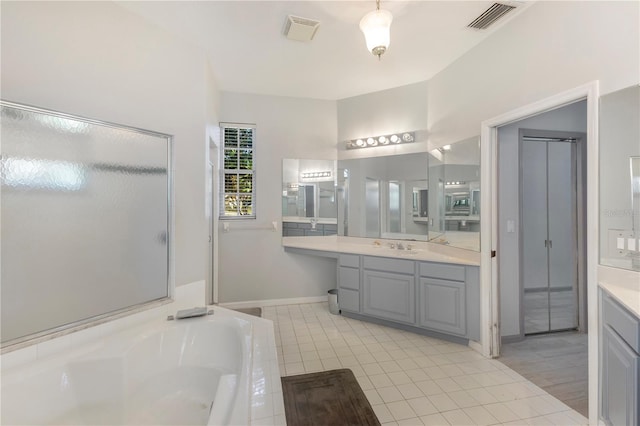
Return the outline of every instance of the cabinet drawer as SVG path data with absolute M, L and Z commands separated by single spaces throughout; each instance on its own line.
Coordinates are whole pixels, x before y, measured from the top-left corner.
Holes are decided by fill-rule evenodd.
M 458 281 L 465 281 L 465 266 L 451 265 L 427 262 L 420 262 L 420 276 L 437 278 Z
M 355 290 L 359 290 L 360 273 L 359 269 L 341 266 L 338 269 L 338 286 L 341 288 L 346 288 Z
M 342 266 L 352 267 L 355 268 L 359 268 L 360 264 L 359 266 L 360 261 L 359 260 L 360 256 L 359 255 L 355 255 L 341 254 L 339 257 L 339 265 Z
M 359 313 L 360 307 L 359 292 L 357 291 L 341 288 L 338 291 L 338 301 L 339 309 L 341 310 Z
M 365 270 L 366 269 L 409 274 L 414 274 L 414 262 L 409 260 L 394 259 L 378 257 L 365 256 L 363 264 Z
M 603 320 L 604 324 L 608 325 L 618 333 L 624 340 L 636 353 L 640 353 L 640 320 L 627 311 L 627 310 L 605 293 L 603 293 Z

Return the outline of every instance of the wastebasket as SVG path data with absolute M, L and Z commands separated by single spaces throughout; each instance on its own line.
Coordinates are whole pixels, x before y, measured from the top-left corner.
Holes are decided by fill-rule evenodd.
M 338 290 L 336 289 L 332 289 L 328 291 L 328 298 L 329 312 L 332 314 L 338 315 L 339 313 L 338 296 Z

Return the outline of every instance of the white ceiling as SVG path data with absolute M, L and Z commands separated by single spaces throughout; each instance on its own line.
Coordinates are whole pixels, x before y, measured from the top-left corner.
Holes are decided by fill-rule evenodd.
M 487 30 L 481 31 L 465 28 L 468 24 L 490 6 L 494 1 L 381 1 L 381 8 L 391 11 L 394 17 L 391 29 L 391 45 L 380 61 L 366 49 L 364 37 L 358 27 L 360 19 L 375 8 L 375 1 L 244 1 L 180 1 L 158 2 L 152 1 L 118 2 L 122 6 L 203 49 L 209 55 L 220 89 L 228 91 L 335 100 L 428 80 L 529 6 L 531 2 L 517 3 L 519 7 Z M 321 21 L 320 28 L 311 42 L 291 41 L 283 35 L 285 20 L 289 14 Z

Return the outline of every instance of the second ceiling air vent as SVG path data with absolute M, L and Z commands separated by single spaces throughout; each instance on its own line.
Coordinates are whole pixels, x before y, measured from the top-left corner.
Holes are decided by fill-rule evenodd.
M 477 29 L 486 29 L 506 14 L 512 11 L 516 7 L 510 5 L 499 3 L 495 3 L 491 6 L 466 27 Z
M 319 28 L 320 22 L 315 20 L 289 15 L 288 16 L 285 24 L 284 33 L 288 39 L 300 41 L 311 41 Z

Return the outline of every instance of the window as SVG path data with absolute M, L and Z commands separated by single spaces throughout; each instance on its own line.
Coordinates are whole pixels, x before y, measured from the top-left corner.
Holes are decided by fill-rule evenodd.
M 247 219 L 255 219 L 256 215 L 255 204 L 255 179 L 254 158 L 255 126 L 237 124 L 221 123 L 223 151 L 222 160 L 221 193 L 222 197 L 220 219 L 240 218 Z

